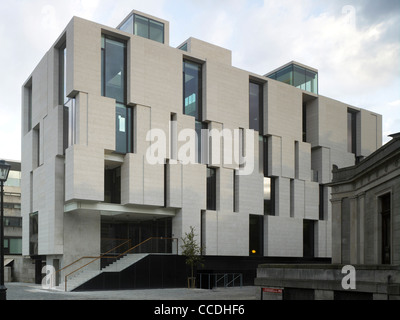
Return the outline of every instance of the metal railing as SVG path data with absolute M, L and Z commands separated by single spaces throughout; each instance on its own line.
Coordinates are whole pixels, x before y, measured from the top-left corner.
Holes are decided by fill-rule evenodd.
M 202 277 L 205 277 L 208 285 L 208 289 L 211 289 L 213 284 L 213 287 L 218 288 L 218 285 L 222 286 L 225 288 L 232 287 L 236 287 L 234 286 L 239 285 L 241 288 L 243 285 L 243 275 L 240 273 L 201 273 L 199 274 L 200 278 L 200 287 L 202 287 L 204 278 Z
M 83 257 L 66 266 L 58 271 L 59 272 L 64 270 L 84 259 L 94 259 L 69 273 L 64 277 L 65 283 L 65 292 L 67 289 L 68 277 L 83 269 L 87 267 L 93 263 L 102 259 L 109 259 L 110 263 L 106 264 L 108 265 L 129 254 L 140 253 L 165 253 L 178 254 L 178 238 L 155 237 L 151 237 L 146 240 L 140 243 L 121 253 L 112 253 L 116 251 L 116 250 L 130 242 L 132 240 L 128 240 L 116 247 L 97 257 Z M 169 244 L 166 243 L 161 247 L 157 244 L 151 243 L 157 240 L 160 241 L 173 241 Z M 176 249 L 173 243 L 173 242 L 176 242 Z M 104 267 L 100 265 L 100 270 L 104 268 Z M 171 252 L 167 252 L 167 250 Z

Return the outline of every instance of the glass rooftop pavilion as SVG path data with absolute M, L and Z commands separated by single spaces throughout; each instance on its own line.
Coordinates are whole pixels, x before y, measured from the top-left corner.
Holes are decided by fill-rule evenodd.
M 300 89 L 316 94 L 318 94 L 318 70 L 311 68 L 293 61 L 265 75 L 266 77 L 288 84 Z
M 157 18 L 153 18 L 153 17 L 134 10 L 128 16 L 117 28 L 118 29 L 129 33 L 135 35 L 155 41 L 165 44 L 165 23 Z

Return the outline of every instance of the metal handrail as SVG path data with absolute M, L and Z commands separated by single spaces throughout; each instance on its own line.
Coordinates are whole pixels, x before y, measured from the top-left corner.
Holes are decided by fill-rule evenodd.
M 80 261 L 84 259 L 95 259 L 99 257 L 85 256 L 83 257 L 82 257 L 68 265 L 62 268 L 55 272 L 58 273 L 64 270 Z M 132 240 L 127 240 L 127 241 L 105 253 L 103 254 L 105 255 L 113 251 L 126 244 L 127 243 L 128 243 Z
M 65 277 L 65 291 L 67 291 L 67 277 L 72 274 L 79 270 L 95 261 L 99 260 L 97 259 L 105 258 L 105 254 L 106 255 L 115 250 L 126 244 L 131 242 L 131 240 L 128 240 L 123 243 L 114 248 L 113 248 L 102 255 L 98 257 L 82 257 L 79 259 L 61 269 L 56 272 L 59 272 L 71 266 L 84 259 L 94 259 L 94 260 L 68 274 Z
M 120 257 L 124 256 L 133 250 L 144 244 L 151 240 L 157 239 L 160 240 L 177 240 L 177 251 L 176 251 L 178 254 L 178 239 L 176 238 L 156 237 L 151 237 L 146 240 L 138 244 L 117 256 L 118 257 L 111 257 L 105 256 L 112 251 L 113 251 L 126 243 L 130 241 L 130 240 L 111 250 L 102 255 L 103 256 L 95 257 L 94 260 L 93 260 L 77 269 L 73 271 L 65 276 L 65 291 L 67 291 L 67 278 L 74 273 L 84 268 L 94 262 L 98 260 L 103 258 L 110 259 L 114 259 L 118 260 Z M 83 259 L 89 257 L 81 257 L 83 258 L 77 260 L 76 262 Z M 64 269 L 66 268 L 65 266 Z

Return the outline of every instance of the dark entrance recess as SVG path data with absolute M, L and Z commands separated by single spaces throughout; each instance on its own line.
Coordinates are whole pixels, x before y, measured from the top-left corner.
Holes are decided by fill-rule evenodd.
M 255 215 L 250 215 L 249 224 L 249 252 L 250 256 L 263 256 L 263 216 Z
M 165 219 L 142 221 L 115 221 L 103 220 L 101 226 L 101 238 L 102 240 L 101 251 L 103 254 L 125 242 L 130 239 L 130 244 L 121 248 L 127 250 L 129 246 L 132 247 L 152 237 L 172 238 L 172 218 L 167 218 Z M 169 242 L 162 242 L 170 246 L 173 245 Z
M 303 257 L 306 258 L 313 258 L 314 256 L 314 228 L 315 222 L 312 220 L 303 220 Z

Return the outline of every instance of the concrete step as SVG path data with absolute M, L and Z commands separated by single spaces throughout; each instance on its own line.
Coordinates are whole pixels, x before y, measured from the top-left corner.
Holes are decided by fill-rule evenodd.
M 97 276 L 103 272 L 120 272 L 131 266 L 149 255 L 147 254 L 129 254 L 118 260 L 112 264 L 106 267 L 101 270 L 81 270 L 70 276 L 67 280 L 67 291 L 72 291 L 90 280 Z M 55 289 L 65 291 L 65 283 L 63 282 Z
M 121 259 L 102 269 L 102 272 L 120 272 L 132 265 L 136 263 L 149 255 L 147 254 L 128 254 Z

